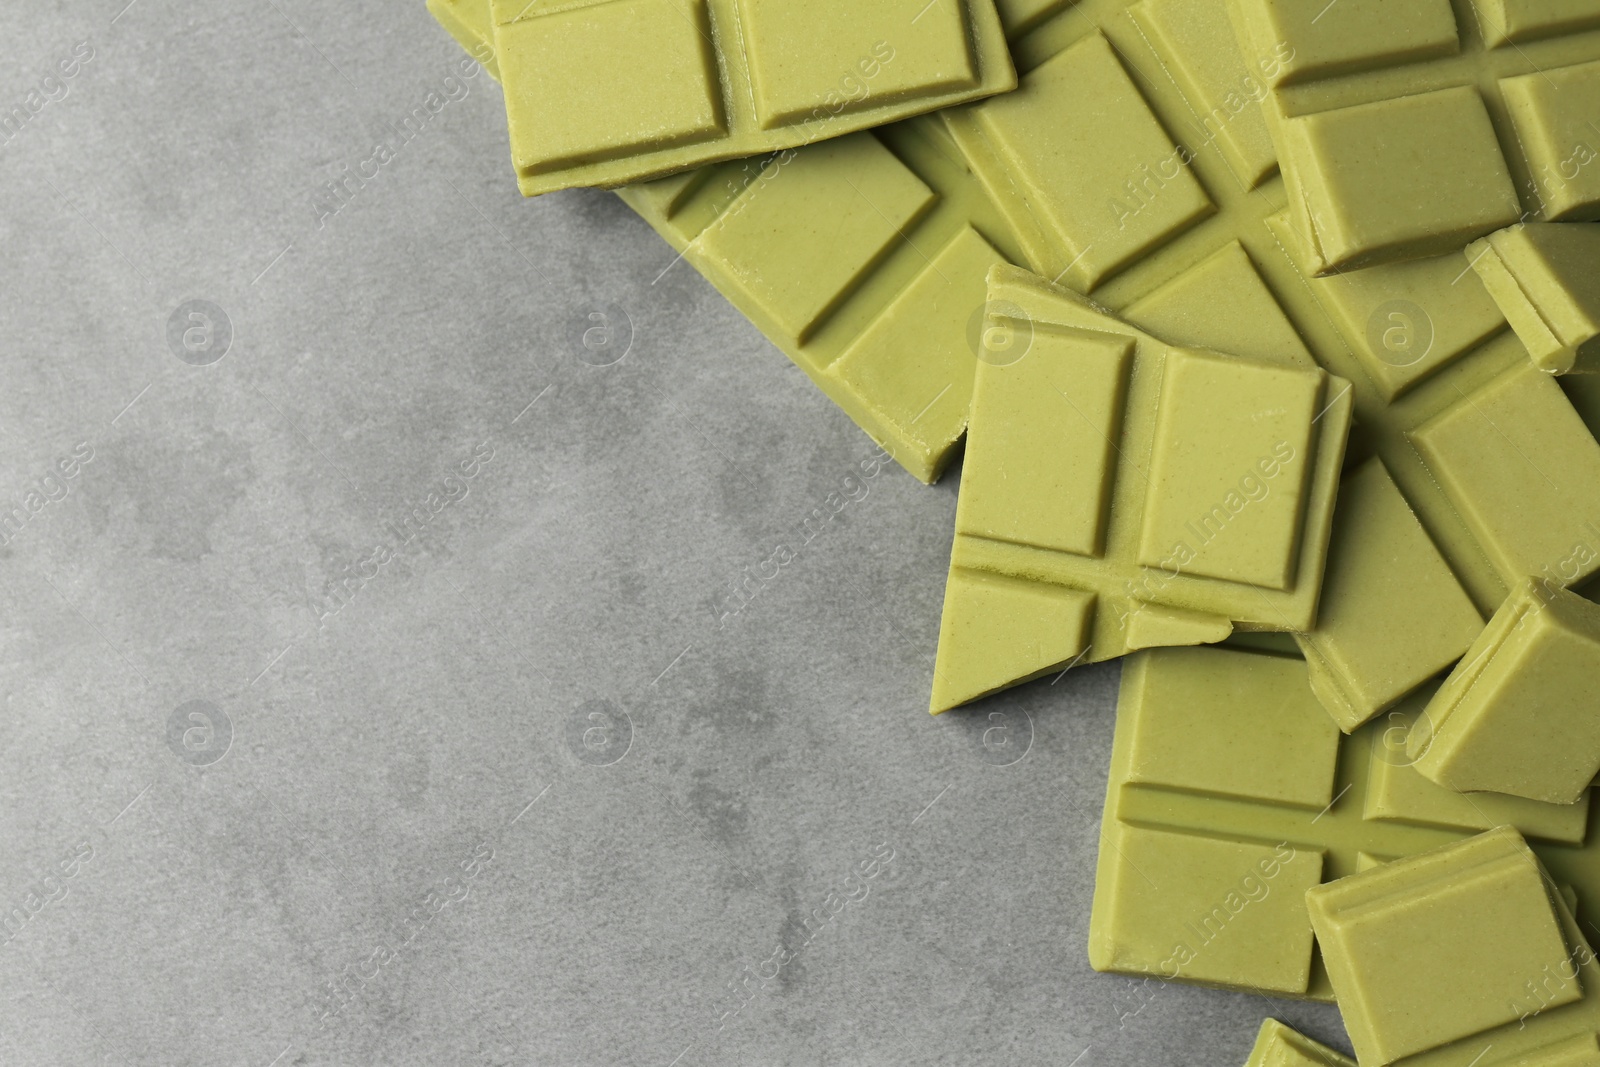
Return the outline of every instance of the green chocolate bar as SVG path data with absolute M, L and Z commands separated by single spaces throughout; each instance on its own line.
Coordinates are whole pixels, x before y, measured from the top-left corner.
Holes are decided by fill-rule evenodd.
M 1341 484 L 1316 627 L 1296 638 L 1307 659 L 1311 687 L 1342 730 L 1351 731 L 1399 696 L 1410 692 L 1452 664 L 1483 629 L 1483 620 L 1408 504 L 1380 458 L 1373 457 L 1347 473 Z
M 1490 1067 L 1600 1067 L 1600 1040 L 1591 1027 L 1580 1024 L 1575 1026 L 1572 1036 L 1554 1041 L 1545 1046 L 1494 1062 Z M 1588 981 L 1594 981 L 1594 967 L 1582 969 L 1583 978 Z M 1432 1057 L 1439 1061 L 1443 1057 Z
M 1514 825 L 1529 839 L 1559 884 L 1574 888 L 1580 914 L 1592 916 L 1600 905 L 1600 848 L 1588 837 L 1589 804 L 1551 805 L 1509 796 L 1460 794 L 1431 783 L 1409 765 L 1405 745 L 1428 689 L 1348 736 L 1342 735 L 1308 690 L 1306 664 L 1295 655 L 1230 646 L 1144 650 L 1125 660 L 1100 846 L 1089 945 L 1090 962 L 1098 969 L 1276 994 L 1327 999 L 1334 993 L 1314 946 L 1304 891 L 1321 884 L 1502 825 Z
M 1494 233 L 1470 245 L 1466 251 L 1482 281 L 1539 368 L 1553 374 L 1600 372 L 1600 223 L 1527 223 Z
M 1546 992 L 1542 1007 L 1547 1010 L 1578 1001 L 1584 995 L 1555 902 L 1539 861 L 1515 829 L 1506 826 L 1310 889 L 1305 901 L 1358 1062 L 1379 1067 L 1516 1022 L 1524 1015 L 1525 986 L 1533 982 Z
M 1270 630 L 1305 631 L 1314 619 L 1350 409 L 1349 386 L 1302 358 L 1271 362 L 1168 345 L 1017 267 L 991 271 L 984 347 L 977 376 L 931 704 L 936 713 L 1072 662 L 1099 662 L 1138 648 L 1220 641 L 1237 621 Z
M 1356 1061 L 1299 1033 L 1279 1021 L 1270 1018 L 1263 1021 L 1245 1067 L 1356 1067 Z
M 1521 219 L 1564 221 L 1600 218 L 1600 167 L 1596 167 L 1600 108 L 1600 3 L 1595 0 L 1338 0 L 1231 0 L 1244 53 L 1259 64 L 1271 89 L 1264 106 L 1288 187 L 1294 220 L 1313 273 L 1322 274 L 1445 253 Z
M 893 142 L 896 129 L 858 134 L 763 161 L 697 172 L 694 180 L 671 179 L 623 190 L 624 199 L 671 235 L 687 261 L 708 276 L 768 337 L 774 338 L 826 393 L 922 481 L 933 481 L 956 453 L 966 426 L 975 363 L 973 335 L 983 305 L 987 271 L 1009 259 L 984 233 L 1005 233 L 1004 227 L 974 225 L 995 215 L 977 190 L 963 186 L 966 172 L 954 153 L 925 142 Z
M 1559 804 L 1571 804 L 1583 796 L 1600 767 L 1600 707 L 1593 687 L 1600 676 L 1600 606 L 1553 584 L 1528 580 L 1509 597 L 1425 709 L 1425 729 L 1412 733 L 1407 750 L 1418 771 L 1433 781 L 1459 791 L 1488 790 Z
M 723 160 L 792 148 L 1012 89 L 1016 81 L 993 0 L 603 0 L 490 0 L 489 19 L 506 101 L 512 155 L 522 193 L 530 196 L 574 186 L 612 187 Z M 457 13 L 453 19 L 469 36 L 482 30 L 476 14 Z

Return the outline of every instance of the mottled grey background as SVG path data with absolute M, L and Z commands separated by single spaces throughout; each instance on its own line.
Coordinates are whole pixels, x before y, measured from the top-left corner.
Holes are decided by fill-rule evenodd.
M 13 516 L 0 557 L 0 912 L 0 1062 L 22 1064 L 874 1064 L 1239 1065 L 1267 1012 L 1339 1041 L 1333 1010 L 1092 974 L 1084 949 L 1118 671 L 1094 667 L 937 720 L 925 713 L 955 494 L 887 468 L 803 547 L 794 528 L 874 452 L 853 424 L 612 195 L 588 190 L 521 201 L 508 164 L 499 90 L 482 74 L 451 84 L 460 53 L 418 2 L 212 4 L 196 0 L 47 0 L 0 7 L 3 225 L 0 265 L 0 512 Z M 782 543 L 799 552 L 740 614 L 720 623 L 715 605 Z M 360 170 L 380 140 L 400 147 L 342 202 L 325 185 Z M 433 91 L 447 101 L 409 142 L 392 129 Z

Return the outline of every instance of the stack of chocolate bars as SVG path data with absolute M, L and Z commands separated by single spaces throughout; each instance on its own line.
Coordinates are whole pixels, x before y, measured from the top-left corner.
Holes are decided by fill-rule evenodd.
M 1075 665 L 1126 656 L 1088 951 L 1099 970 L 1338 1002 L 1360 1065 L 1600 1066 L 1600 845 L 1590 832 L 1590 784 L 1600 767 L 1600 607 L 1581 595 L 1600 567 L 1600 151 L 1600 0 L 429 0 L 436 19 L 503 82 L 514 169 L 527 196 L 580 185 L 612 187 L 912 475 L 930 483 L 966 448 L 931 701 L 936 713 Z M 1251 1063 L 1348 1065 L 1351 1060 L 1268 1020 Z

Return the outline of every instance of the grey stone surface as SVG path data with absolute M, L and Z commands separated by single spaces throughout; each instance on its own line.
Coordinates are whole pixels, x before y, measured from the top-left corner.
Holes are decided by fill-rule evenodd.
M 413 2 L 48 0 L 0 7 L 0 111 L 29 115 L 2 135 L 0 503 L 25 513 L 0 550 L 0 905 L 26 916 L 0 947 L 0 1062 L 22 1064 L 874 1064 L 1235 1065 L 1266 1013 L 1341 1041 L 1332 1009 L 1092 974 L 1084 947 L 1118 671 L 1091 668 L 937 720 L 924 713 L 951 529 L 955 481 L 928 490 L 891 466 L 874 475 L 867 439 L 611 194 L 587 191 L 521 201 L 508 165 L 499 92 Z M 741 613 L 719 620 L 719 604 L 783 544 L 796 552 Z M 835 491 L 855 497 L 806 542 L 798 526 Z M 432 93 L 445 102 L 409 140 L 393 129 Z M 336 201 L 326 184 L 365 171 Z

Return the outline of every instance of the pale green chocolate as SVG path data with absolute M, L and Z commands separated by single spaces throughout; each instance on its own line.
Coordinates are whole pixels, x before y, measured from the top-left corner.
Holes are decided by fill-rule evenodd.
M 1600 218 L 1600 167 L 1596 167 L 1594 123 L 1600 119 L 1600 4 L 1593 0 L 1410 0 L 1338 0 L 1230 0 L 1244 53 L 1259 64 L 1271 89 L 1264 103 L 1300 238 L 1308 249 L 1312 273 L 1328 274 L 1444 253 L 1520 220 L 1565 221 Z
M 1406 439 L 1422 459 L 1509 587 L 1527 576 L 1555 577 L 1560 585 L 1571 585 L 1600 569 L 1600 447 L 1554 380 L 1536 370 L 1525 358 L 1477 390 L 1470 400 L 1441 409 L 1406 434 Z
M 1236 636 L 1225 646 L 1139 651 L 1124 662 L 1090 928 L 1089 961 L 1098 969 L 1290 996 L 1330 999 L 1333 991 L 1313 943 L 1304 890 L 1507 823 L 1525 833 L 1561 885 L 1576 889 L 1580 913 L 1600 908 L 1600 849 L 1587 847 L 1589 804 L 1554 805 L 1492 794 L 1462 795 L 1428 781 L 1409 765 L 1405 743 L 1429 688 L 1345 737 L 1310 693 L 1304 661 L 1293 655 L 1239 646 Z M 1567 1035 L 1530 1023 L 1525 1033 L 1496 1038 L 1496 1054 L 1479 1066 Z M 1478 1049 L 1428 1062 L 1466 1067 Z M 1590 1022 L 1600 1022 L 1600 998 Z
M 1547 1010 L 1580 1000 L 1583 992 L 1546 875 L 1534 854 L 1513 827 L 1500 827 L 1464 841 L 1389 863 L 1307 891 L 1306 904 L 1358 1062 L 1379 1067 L 1519 1021 L 1528 982 L 1545 989 Z
M 1346 271 L 1381 263 L 1438 255 L 1460 248 L 1479 235 L 1516 221 L 1521 212 L 1511 177 L 1499 153 L 1495 130 L 1483 101 L 1473 88 L 1458 87 L 1303 116 L 1281 122 L 1280 152 L 1290 187 L 1294 215 L 1320 274 Z M 1428 151 L 1417 152 L 1417 144 L 1427 143 Z
M 1263 1021 L 1245 1067 L 1356 1067 L 1356 1060 L 1301 1034 L 1277 1020 L 1269 1018 Z
M 1387 708 L 1457 660 L 1482 630 L 1484 622 L 1384 466 L 1376 456 L 1345 476 L 1340 488 L 1316 628 L 1295 636 L 1309 667 L 1311 686 L 1342 730 L 1348 732 Z
M 933 146 L 891 142 L 887 133 L 857 133 L 785 156 L 630 188 L 623 195 L 678 246 L 687 262 L 704 273 L 823 390 L 921 481 L 933 481 L 957 453 L 966 428 L 987 271 L 1017 253 L 992 243 L 985 233 L 1008 236 L 979 190 L 963 183 L 964 169 Z
M 1477 0 L 1475 10 L 1483 37 L 1491 47 L 1523 43 L 1560 34 L 1592 29 L 1600 25 L 1600 4 L 1593 0 Z
M 1082 292 L 1090 292 L 1112 273 L 1150 252 L 1153 237 L 1186 229 L 1216 210 L 1201 184 L 1186 167 L 1170 167 L 1171 178 L 1159 172 L 1147 179 L 1140 168 L 1172 155 L 1171 141 L 1127 78 L 1107 38 L 1092 34 L 1034 72 L 1019 91 L 971 113 L 976 129 L 1012 176 L 1015 188 L 1045 233 L 1061 234 L 1064 267 L 1050 276 Z M 1041 102 L 1053 99 L 1096 100 L 1096 105 L 1066 117 Z M 1131 177 L 1135 183 L 1148 182 L 1148 199 L 1136 200 L 1118 187 Z M 1100 188 L 1122 191 L 1125 203 L 1095 195 Z
M 1492 1067 L 1600 1067 L 1600 1038 L 1593 1031 L 1576 1033 L 1572 1036 L 1520 1055 L 1496 1062 Z
M 1466 251 L 1484 284 L 1539 368 L 1551 374 L 1600 373 L 1600 223 L 1528 223 L 1502 230 L 1473 243 Z
M 1262 630 L 1309 630 L 1315 614 L 1350 406 L 1346 383 L 1294 360 L 1264 361 L 1166 345 L 1073 294 L 1017 268 L 1000 266 L 990 273 L 988 316 L 974 396 L 931 704 L 936 713 L 1075 661 L 1096 662 L 1139 648 L 1220 640 L 1240 621 Z
M 1486 790 L 1568 805 L 1583 796 L 1600 767 L 1600 700 L 1594 687 L 1600 676 L 1600 606 L 1552 583 L 1529 580 L 1508 598 L 1425 709 L 1425 729 L 1413 732 L 1407 750 L 1418 771 L 1439 784 L 1460 791 Z
M 512 157 L 525 196 L 576 186 L 617 186 L 722 160 L 788 149 L 1008 90 L 1017 82 L 992 0 L 576 0 L 489 0 L 494 47 L 505 92 Z
M 1503 794 L 1464 794 L 1438 785 L 1421 774 L 1412 764 L 1406 749 L 1410 738 L 1426 730 L 1422 712 L 1437 686 L 1422 689 L 1364 729 L 1375 731 L 1373 759 L 1364 800 L 1365 817 L 1419 826 L 1488 829 L 1502 822 L 1513 823 L 1529 838 L 1568 841 L 1586 824 L 1588 805 L 1561 805 L 1538 802 Z

